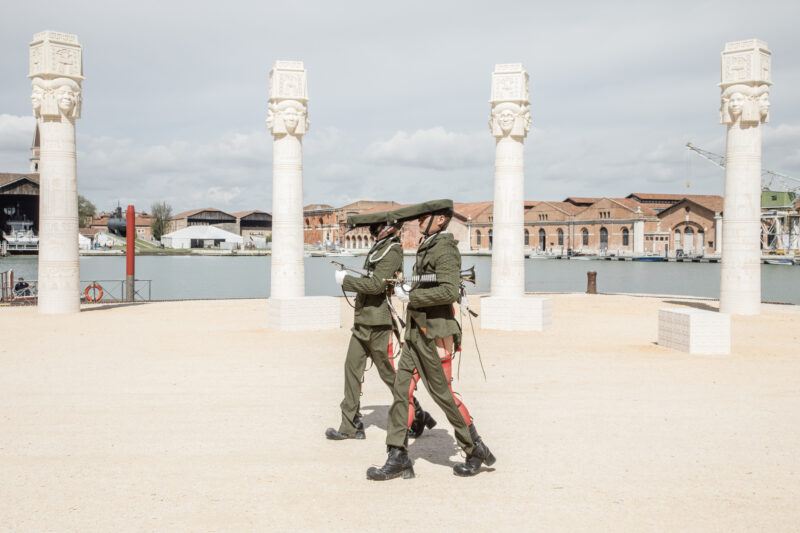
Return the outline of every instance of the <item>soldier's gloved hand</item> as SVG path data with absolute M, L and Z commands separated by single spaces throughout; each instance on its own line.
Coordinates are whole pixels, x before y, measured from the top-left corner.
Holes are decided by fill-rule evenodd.
M 348 273 L 344 270 L 336 270 L 334 276 L 335 274 L 335 279 L 336 283 L 340 286 L 344 285 L 343 284 L 344 279 L 347 274 Z
M 394 288 L 394 294 L 400 301 L 404 303 L 408 303 L 410 299 L 409 294 L 407 287 L 401 284 L 397 284 Z

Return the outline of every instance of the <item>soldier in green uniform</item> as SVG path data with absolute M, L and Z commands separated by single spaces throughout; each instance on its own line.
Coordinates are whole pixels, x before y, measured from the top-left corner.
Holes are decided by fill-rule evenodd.
M 368 226 L 376 241 L 368 253 L 364 266 L 367 275 L 362 277 L 350 275 L 344 270 L 338 270 L 334 277 L 344 291 L 357 293 L 354 306 L 355 310 L 354 325 L 345 362 L 345 375 L 344 398 L 341 403 L 342 418 L 339 429 L 328 428 L 324 434 L 330 440 L 365 439 L 365 434 L 360 412 L 361 387 L 368 357 L 372 362 L 382 380 L 392 390 L 395 378 L 395 367 L 387 352 L 393 330 L 399 335 L 399 329 L 391 313 L 387 292 L 391 290 L 384 280 L 394 278 L 397 273 L 402 271 L 403 254 L 398 233 L 403 224 L 390 224 L 387 220 L 387 212 L 350 216 L 347 223 L 350 228 Z M 423 409 L 414 397 L 414 415 L 410 431 L 412 437 L 421 436 L 425 428 L 432 428 L 437 422 Z
M 395 285 L 395 295 L 401 300 L 407 302 L 407 325 L 404 345 L 393 388 L 394 400 L 389 413 L 387 440 L 388 459 L 382 468 L 372 467 L 367 470 L 367 478 L 373 480 L 386 480 L 401 476 L 405 478 L 414 477 L 413 464 L 407 453 L 407 416 L 411 386 L 417 371 L 430 394 L 446 415 L 455 432 L 456 439 L 466 454 L 466 462 L 454 465 L 454 474 L 461 476 L 473 476 L 479 472 L 482 464 L 490 466 L 495 462 L 495 458 L 477 432 L 468 411 L 456 396 L 451 387 L 451 368 L 453 352 L 458 350 L 462 331 L 455 317 L 454 305 L 460 298 L 461 260 L 456 241 L 451 234 L 444 232 L 452 216 L 453 205 L 451 200 L 438 200 L 407 207 L 391 212 L 390 219 L 400 222 L 417 218 L 424 237 L 418 248 L 413 275 L 428 275 L 436 281 L 416 282 L 412 278 L 410 286 Z

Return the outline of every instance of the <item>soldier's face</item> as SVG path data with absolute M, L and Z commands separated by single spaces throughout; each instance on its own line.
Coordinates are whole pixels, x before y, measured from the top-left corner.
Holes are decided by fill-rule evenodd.
M 445 222 L 446 217 L 442 215 L 434 215 L 426 214 L 418 217 L 418 222 L 421 232 L 425 235 L 431 235 L 441 230 Z M 427 227 L 430 223 L 430 228 Z

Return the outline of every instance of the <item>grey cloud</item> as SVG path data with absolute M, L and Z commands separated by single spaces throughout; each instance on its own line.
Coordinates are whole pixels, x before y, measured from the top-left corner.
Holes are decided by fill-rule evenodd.
M 365 154 L 367 161 L 379 165 L 383 164 L 414 167 L 437 170 L 457 170 L 469 167 L 488 167 L 492 164 L 491 154 L 492 138 L 485 132 L 463 133 L 450 132 L 441 127 L 430 128 L 412 132 L 398 131 L 389 139 L 372 143 L 367 149 Z
M 194 203 L 229 202 L 230 208 L 270 208 L 271 143 L 265 129 L 267 71 L 278 58 L 304 59 L 309 75 L 311 130 L 304 142 L 305 202 L 340 203 L 366 197 L 412 201 L 431 196 L 451 195 L 462 200 L 489 199 L 492 193 L 492 140 L 486 129 L 491 69 L 495 63 L 521 61 L 531 74 L 534 127 L 526 144 L 526 195 L 530 198 L 559 198 L 568 195 L 618 195 L 634 189 L 678 192 L 689 178 L 696 193 L 721 191 L 717 168 L 695 157 L 688 166 L 683 145 L 688 139 L 707 149 L 721 152 L 725 129 L 717 123 L 719 54 L 724 42 L 756 36 L 768 41 L 774 53 L 773 123 L 765 129 L 764 165 L 789 174 L 800 175 L 800 156 L 793 133 L 780 130 L 800 125 L 800 60 L 796 28 L 800 7 L 796 2 L 707 1 L 638 2 L 483 3 L 407 1 L 401 8 L 378 2 L 259 2 L 254 0 L 202 1 L 188 4 L 148 0 L 100 5 L 89 0 L 73 0 L 68 9 L 54 0 L 4 4 L 3 20 L 15 21 L 0 32 L 0 104 L 0 144 L 0 171 L 26 171 L 31 128 L 26 46 L 32 34 L 46 28 L 78 33 L 85 50 L 84 110 L 78 128 L 80 185 L 102 205 L 127 197 L 145 204 L 167 198 L 177 208 L 199 207 Z

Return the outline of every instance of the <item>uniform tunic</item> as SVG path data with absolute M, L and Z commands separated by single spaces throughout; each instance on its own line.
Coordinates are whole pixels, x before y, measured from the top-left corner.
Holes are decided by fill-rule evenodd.
M 405 342 L 393 387 L 393 402 L 389 414 L 389 425 L 386 444 L 392 446 L 405 448 L 409 397 L 408 391 L 416 369 L 431 396 L 443 411 L 454 429 L 457 441 L 467 454 L 471 454 L 474 447 L 466 421 L 459 410 L 450 387 L 450 382 L 445 372 L 436 345 L 450 344 L 448 338 L 453 337 L 453 344 L 456 348 L 460 344 L 461 329 L 455 318 L 453 304 L 459 300 L 461 259 L 456 240 L 449 233 L 439 233 L 425 240 L 418 249 L 415 274 L 435 274 L 436 282 L 413 288 L 410 292 Z
M 371 358 L 383 382 L 391 389 L 395 379 L 395 370 L 388 356 L 388 346 L 392 329 L 392 321 L 386 298 L 387 283 L 382 280 L 392 278 L 402 269 L 403 253 L 398 238 L 392 237 L 377 242 L 369 252 L 364 264 L 364 269 L 372 274 L 368 277 L 345 276 L 342 287 L 345 291 L 357 293 L 355 304 L 354 324 L 344 367 L 345 373 L 344 398 L 341 403 L 342 419 L 339 430 L 341 433 L 352 436 L 356 431 L 356 418 L 360 416 L 360 403 L 361 387 L 368 357 Z

